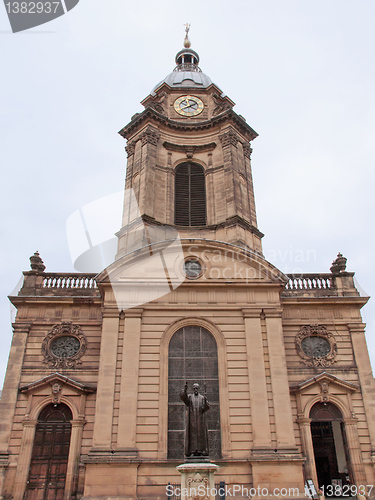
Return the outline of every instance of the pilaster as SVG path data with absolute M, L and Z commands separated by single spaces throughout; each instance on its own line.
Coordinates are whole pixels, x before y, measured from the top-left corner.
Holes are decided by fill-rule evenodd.
M 270 448 L 271 438 L 269 412 L 267 394 L 266 378 L 263 347 L 261 325 L 261 309 L 243 309 L 245 328 L 246 344 L 248 363 L 250 394 L 251 417 L 253 441 L 253 452 L 257 449 Z
M 236 167 L 237 145 L 239 138 L 233 130 L 229 129 L 219 136 L 222 145 L 224 169 L 224 177 L 226 197 L 225 201 L 227 213 L 226 212 L 227 219 L 239 215 L 237 212 L 237 207 L 238 201 L 241 197 L 239 184 L 234 182 L 234 175 Z
M 86 422 L 84 419 L 80 419 L 76 420 L 72 420 L 71 423 L 72 426 L 71 431 L 71 435 L 69 453 L 67 470 L 65 487 L 64 496 L 64 500 L 70 500 L 73 490 L 74 484 L 74 480 L 79 470 L 79 461 L 81 445 L 82 438 L 83 428 Z
M 358 434 L 357 425 L 357 418 L 347 418 L 343 420 L 347 439 L 347 443 L 350 460 L 351 468 L 353 475 L 353 483 L 357 485 L 366 485 L 366 477 L 363 465 Z
M 282 311 L 273 309 L 271 310 L 264 309 L 266 325 L 270 368 L 274 409 L 277 445 L 277 448 L 281 453 L 283 449 L 296 451 L 296 446 L 293 425 L 293 420 L 287 373 L 287 369 L 282 324 Z
M 367 422 L 371 444 L 372 454 L 375 455 L 375 385 L 365 337 L 365 324 L 361 323 L 347 324 L 351 335 L 354 356 L 358 372 Z
M 250 212 L 250 223 L 255 227 L 257 227 L 257 220 L 255 202 L 254 190 L 252 176 L 251 161 L 251 157 L 252 149 L 249 143 L 243 143 L 244 158 L 245 164 L 246 177 L 247 185 L 247 191 L 249 199 L 249 203 L 248 204 Z
M 116 364 L 118 343 L 119 325 L 119 312 L 116 308 L 109 311 L 103 310 L 103 319 L 101 344 L 99 370 L 97 394 L 95 418 L 93 437 L 93 447 L 92 451 L 109 451 L 111 447 L 113 416 L 115 386 Z
M 141 136 L 142 152 L 141 158 L 140 181 L 140 187 L 138 203 L 141 215 L 145 214 L 151 217 L 154 217 L 155 192 L 155 173 L 154 169 L 156 162 L 157 146 L 160 134 L 155 128 L 148 126 Z
M 118 430 L 117 449 L 131 456 L 136 456 L 138 452 L 136 446 L 136 429 L 138 390 L 139 357 L 140 347 L 141 323 L 143 309 L 130 309 L 125 312 L 124 325 L 124 337 L 123 352 L 121 372 L 121 382 L 119 416 Z
M 298 422 L 300 430 L 302 449 L 306 457 L 304 466 L 306 479 L 312 479 L 317 490 L 319 486 L 316 471 L 316 467 L 314 455 L 314 450 L 312 437 L 311 430 L 311 418 L 305 418 L 302 416 L 298 416 Z
M 18 389 L 19 387 L 24 356 L 28 335 L 31 327 L 31 323 L 20 323 L 16 322 L 13 326 L 13 335 L 6 374 L 0 404 L 0 455 L 8 454 L 8 447 L 13 421 L 18 395 Z
M 13 495 L 13 500 L 21 500 L 24 498 L 24 494 L 26 487 L 31 459 L 37 421 L 35 420 L 27 420 L 23 422 L 24 429 L 23 430 L 20 450 L 15 481 Z

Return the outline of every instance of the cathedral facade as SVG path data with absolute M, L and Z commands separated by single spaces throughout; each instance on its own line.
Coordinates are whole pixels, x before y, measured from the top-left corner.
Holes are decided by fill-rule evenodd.
M 31 257 L 31 270 L 24 273 L 24 283 L 18 295 L 9 298 L 18 310 L 0 409 L 0 493 L 4 499 L 25 500 L 167 498 L 167 485 L 179 484 L 180 474 L 175 468 L 184 462 L 185 407 L 179 396 L 187 381 L 190 392 L 197 382 L 211 404 L 207 413 L 210 460 L 220 467 L 214 481 L 224 481 L 227 488 L 298 488 L 302 499 L 306 481 L 311 480 L 316 488 L 363 486 L 368 497 L 375 482 L 375 389 L 360 310 L 369 298 L 361 297 L 340 253 L 328 273 L 287 276 L 265 260 L 262 251 L 262 234 L 257 226 L 251 165 L 251 143 L 258 135 L 234 109 L 234 103 L 199 69 L 199 57 L 186 37 L 184 47 L 176 56 L 176 67 L 142 102 L 145 111 L 135 115 L 119 133 L 127 140 L 126 188 L 133 196 L 125 197 L 123 227 L 119 228 L 116 260 L 100 273 L 49 273 L 38 253 Z M 137 202 L 137 216 L 129 218 L 129 203 Z

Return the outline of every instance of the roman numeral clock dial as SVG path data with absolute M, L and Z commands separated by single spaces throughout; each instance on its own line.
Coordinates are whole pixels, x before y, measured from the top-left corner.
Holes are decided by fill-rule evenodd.
M 197 97 L 189 95 L 185 95 L 175 100 L 174 104 L 174 108 L 176 112 L 183 116 L 195 116 L 201 113 L 204 109 L 204 105 L 202 101 Z

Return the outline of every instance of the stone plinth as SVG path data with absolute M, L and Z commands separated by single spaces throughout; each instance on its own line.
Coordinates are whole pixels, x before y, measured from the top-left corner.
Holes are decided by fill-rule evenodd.
M 205 463 L 188 463 L 180 465 L 176 468 L 181 474 L 181 500 L 215 500 L 215 494 L 214 487 L 215 489 L 214 474 L 220 467 L 211 463 Z

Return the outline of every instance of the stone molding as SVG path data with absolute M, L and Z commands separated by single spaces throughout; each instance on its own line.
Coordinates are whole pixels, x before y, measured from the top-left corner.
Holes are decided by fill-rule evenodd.
M 253 150 L 252 149 L 249 143 L 242 143 L 244 155 L 245 157 L 250 159 L 251 158 L 251 154 Z
M 237 147 L 237 143 L 241 141 L 240 140 L 237 134 L 236 134 L 231 130 L 219 136 L 219 138 L 222 144 L 222 147 L 226 147 L 232 145 L 236 147 Z
M 158 141 L 160 137 L 160 134 L 155 128 L 148 126 L 141 136 L 142 146 L 147 145 L 145 144 L 150 144 L 154 146 L 157 146 Z
M 226 122 L 231 122 L 238 127 L 241 132 L 249 141 L 255 139 L 258 135 L 252 128 L 231 109 L 229 109 L 222 113 L 206 121 L 186 122 L 176 121 L 168 118 L 158 113 L 150 107 L 147 107 L 143 112 L 139 114 L 127 125 L 119 131 L 119 134 L 126 139 L 131 138 L 140 128 L 143 122 L 147 120 L 152 120 L 158 127 L 161 123 L 173 130 L 188 132 L 189 131 L 198 131 L 207 130 Z
M 130 141 L 125 148 L 127 155 L 127 157 L 134 155 L 135 151 L 136 141 Z

